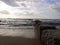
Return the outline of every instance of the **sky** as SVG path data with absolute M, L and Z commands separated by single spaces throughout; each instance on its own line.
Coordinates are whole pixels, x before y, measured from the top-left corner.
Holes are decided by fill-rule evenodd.
M 0 0 L 0 18 L 27 18 L 40 19 L 60 19 L 60 15 L 59 17 L 60 13 L 60 0 Z

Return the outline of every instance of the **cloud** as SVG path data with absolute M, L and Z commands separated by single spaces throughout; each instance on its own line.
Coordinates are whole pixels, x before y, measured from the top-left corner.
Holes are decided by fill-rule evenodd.
M 38 18 L 46 18 L 44 19 L 48 18 L 46 19 L 51 18 L 58 18 L 59 16 L 57 15 L 60 15 L 59 11 L 60 13 L 60 1 L 58 0 L 0 0 L 0 2 L 3 2 L 1 3 L 0 4 L 0 11 L 2 11 L 3 13 L 3 10 L 7 10 L 10 14 L 12 18 L 12 14 L 13 15 L 16 17 L 21 17 L 22 14 L 22 17 L 28 18 L 27 17 L 35 18 L 33 17 Z M 17 7 L 17 5 L 18 5 L 18 6 Z M 6 12 L 4 12 L 4 13 L 5 13 Z M 26 14 L 26 12 L 27 12 L 27 13 Z M 24 15 L 25 15 L 25 16 L 24 17 Z
M 0 11 L 1 14 L 9 14 L 9 12 L 5 10 L 1 10 L 3 11 Z
M 1 1 L 7 4 L 8 5 L 13 6 L 15 6 L 13 7 L 18 6 L 15 1 L 16 0 L 0 0 Z
M 47 0 L 44 2 L 51 4 L 56 4 L 56 0 Z
M 52 8 L 56 11 L 56 13 L 60 13 L 60 6 Z
M 24 1 L 31 2 L 38 1 L 36 0 L 0 0 L 1 1 L 7 4 L 7 5 L 15 7 L 21 5 L 25 6 L 25 5 Z M 20 2 L 18 3 L 23 2 L 21 4 L 17 4 L 16 2 Z
M 40 12 L 36 15 L 39 17 L 41 17 L 45 19 L 60 19 L 59 16 L 60 18 L 59 14 L 60 16 L 60 4 L 59 0 L 42 0 L 42 1 L 38 3 L 37 1 L 36 6 L 38 11 L 39 10 L 38 12 Z
M 53 6 L 53 10 L 57 11 L 55 12 L 60 12 L 60 3 L 56 3 L 56 4 L 57 5 Z

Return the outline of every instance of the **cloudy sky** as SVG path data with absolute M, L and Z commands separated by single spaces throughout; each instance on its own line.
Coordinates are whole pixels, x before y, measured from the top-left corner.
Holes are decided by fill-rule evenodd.
M 60 0 L 0 0 L 0 18 L 34 18 L 47 19 L 60 19 Z

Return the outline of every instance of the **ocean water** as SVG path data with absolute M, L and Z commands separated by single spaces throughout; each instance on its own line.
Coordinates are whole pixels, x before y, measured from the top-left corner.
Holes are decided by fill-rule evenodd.
M 10 36 L 15 37 L 15 36 L 28 38 L 35 38 L 34 26 L 32 25 L 28 25 L 26 24 L 31 24 L 31 21 L 27 20 L 23 20 L 15 19 L 1 19 L 0 26 L 0 36 Z M 25 23 L 25 27 L 24 25 Z M 22 24 L 22 25 L 21 26 L 21 24 Z

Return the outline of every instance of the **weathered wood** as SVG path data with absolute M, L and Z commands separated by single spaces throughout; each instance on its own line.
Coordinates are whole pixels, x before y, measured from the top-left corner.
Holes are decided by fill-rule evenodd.
M 37 20 L 36 20 L 34 25 L 35 27 L 35 32 L 36 38 L 40 39 L 40 25 L 41 21 Z

